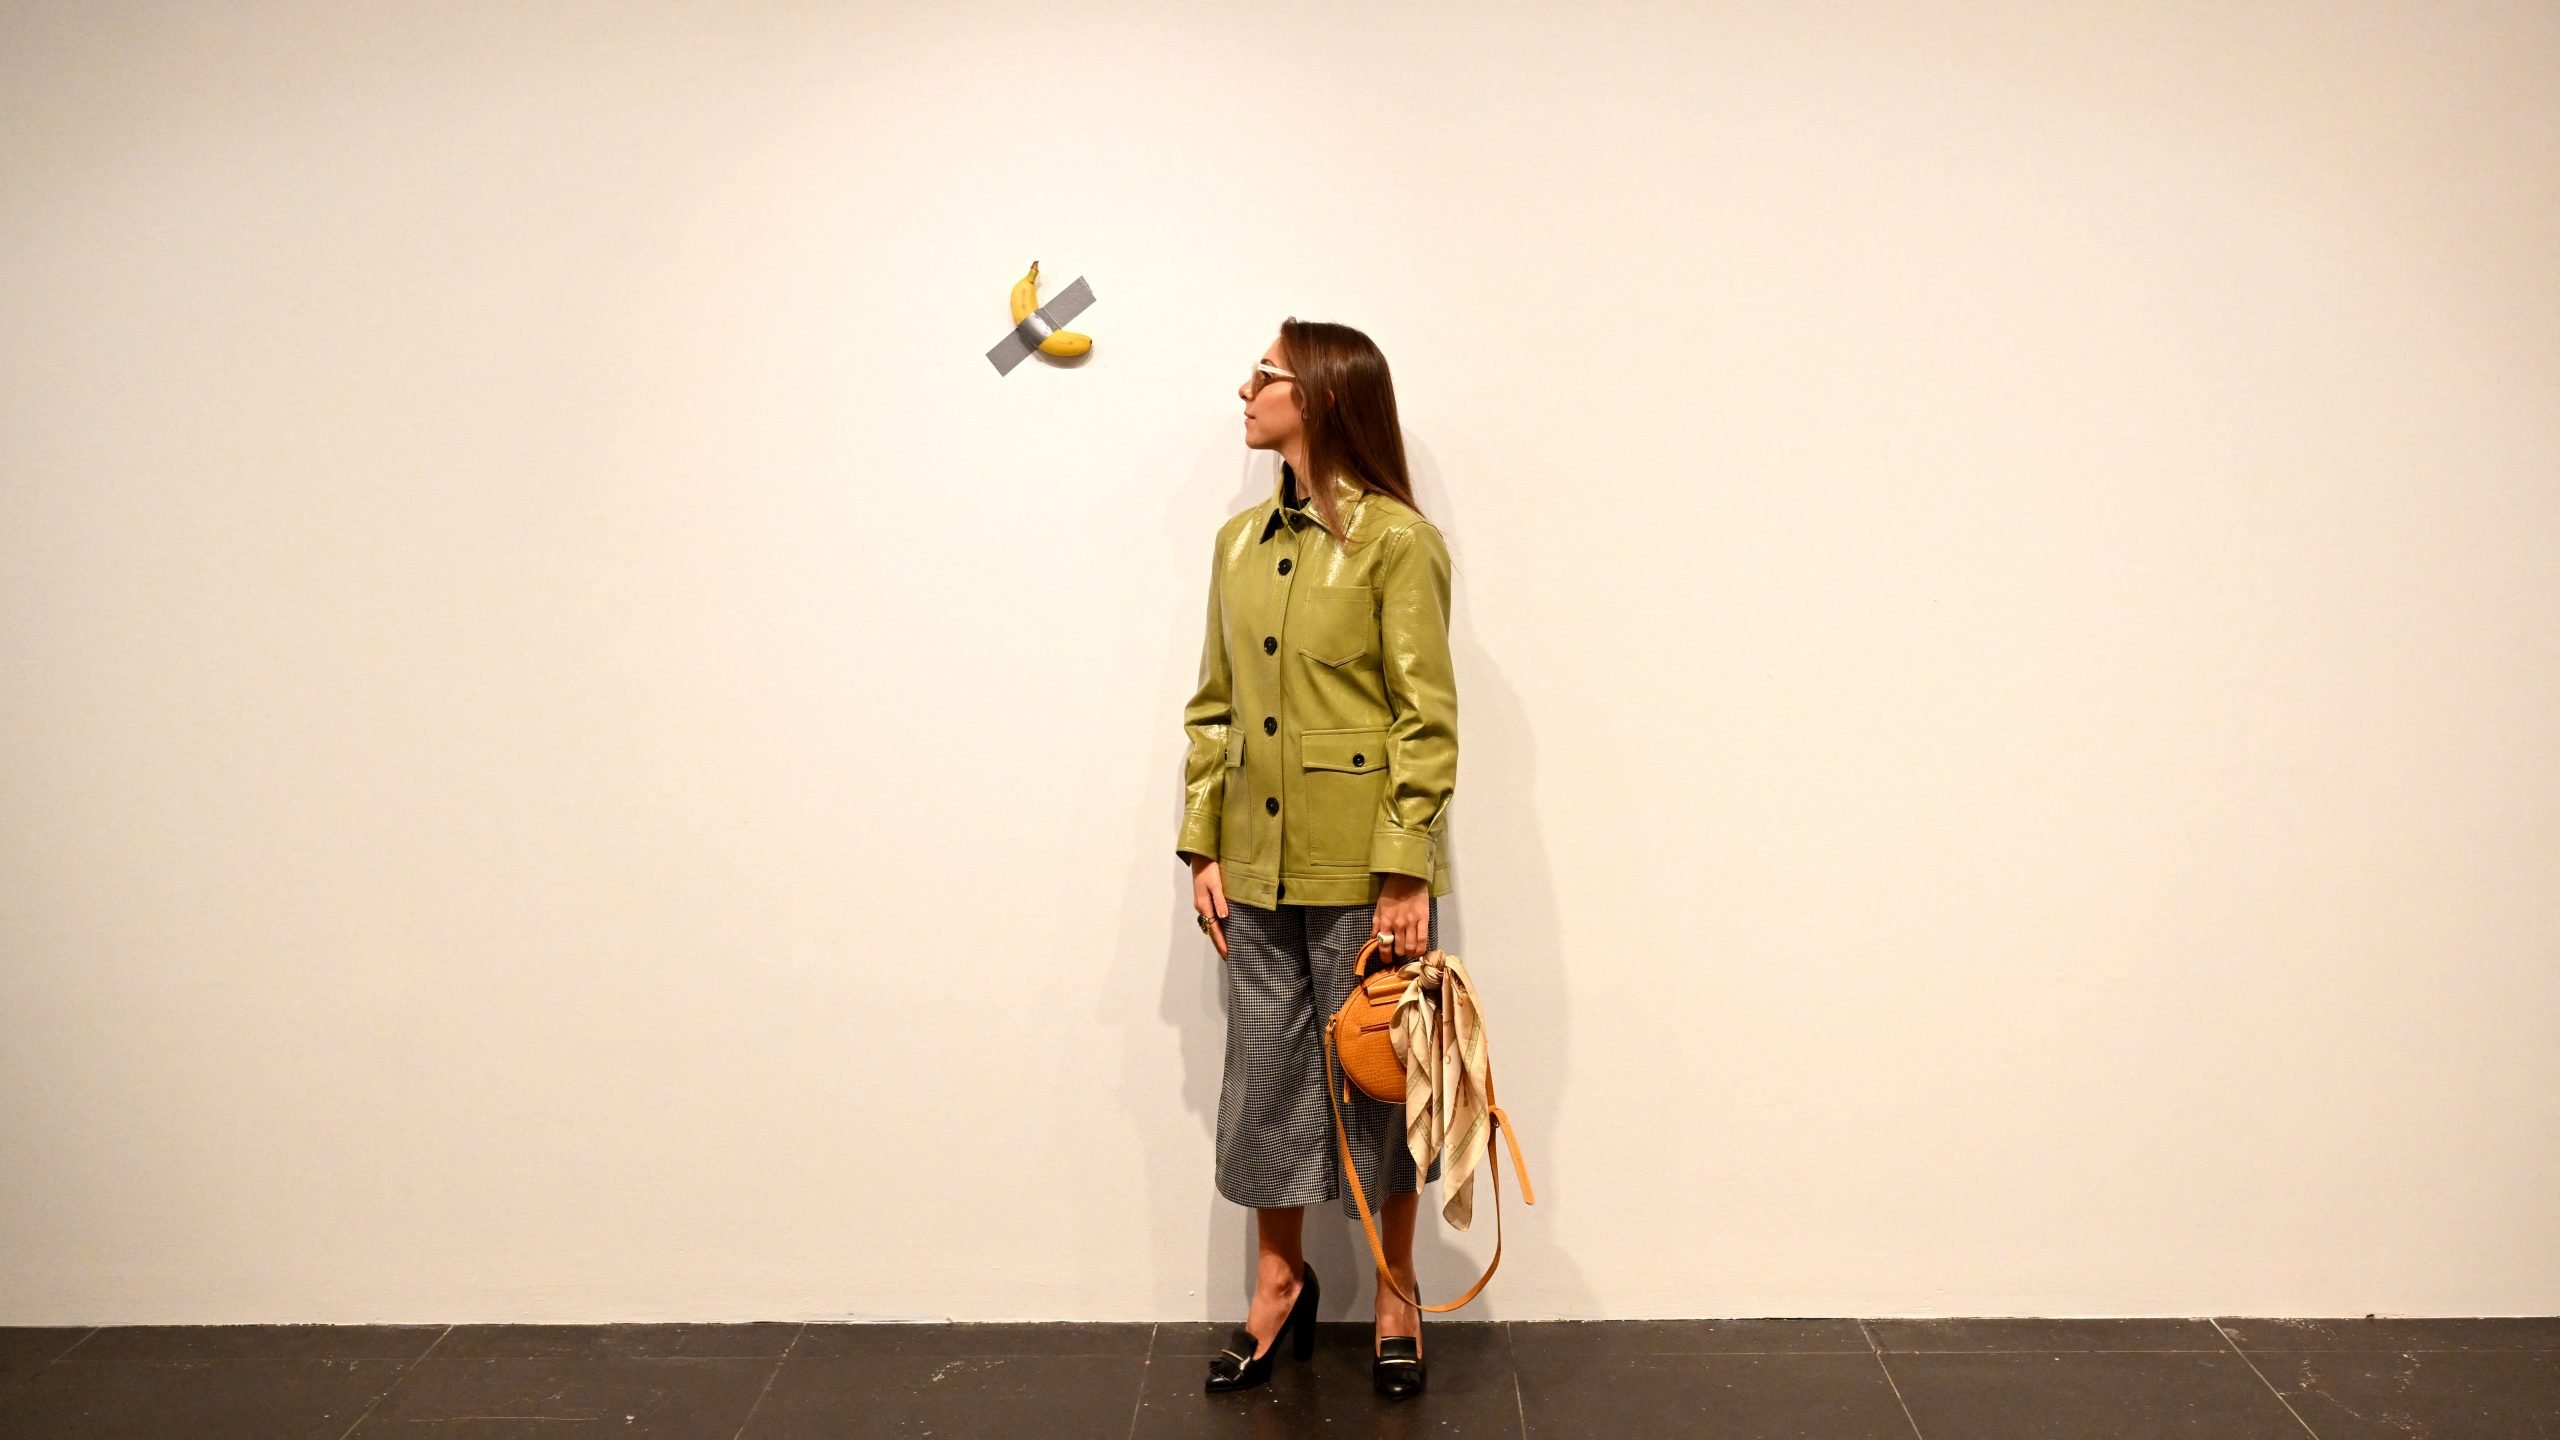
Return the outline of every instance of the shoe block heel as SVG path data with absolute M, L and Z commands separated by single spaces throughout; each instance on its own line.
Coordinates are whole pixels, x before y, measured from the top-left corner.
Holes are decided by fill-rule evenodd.
M 1305 1311 L 1300 1323 L 1293 1327 L 1291 1342 L 1293 1356 L 1302 1361 L 1311 1359 L 1315 1350 L 1319 1286 L 1311 1266 L 1305 1271 L 1305 1293 L 1300 1299 Z

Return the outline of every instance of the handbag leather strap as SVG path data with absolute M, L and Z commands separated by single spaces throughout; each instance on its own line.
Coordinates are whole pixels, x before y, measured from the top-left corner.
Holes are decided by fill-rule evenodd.
M 1342 1087 L 1335 1079 L 1335 1048 L 1332 1026 L 1325 1026 L 1324 1047 L 1328 1076 L 1327 1092 L 1340 1154 L 1381 1280 L 1420 1311 L 1448 1312 L 1465 1306 L 1484 1288 L 1499 1265 L 1502 1237 L 1498 1154 L 1488 1135 L 1484 1164 L 1492 1182 L 1497 1239 L 1495 1249 L 1481 1277 L 1458 1299 L 1443 1305 L 1426 1305 L 1397 1281 L 1389 1267 L 1347 1139 L 1341 1113 L 1339 1093 Z M 1535 1204 L 1528 1171 L 1503 1109 L 1492 1103 L 1493 1087 L 1488 1043 L 1487 1063 L 1488 1124 L 1509 1146 L 1526 1203 Z M 1444 983 L 1460 984 L 1453 971 L 1444 977 Z M 1440 1053 L 1435 1045 L 1435 1067 Z

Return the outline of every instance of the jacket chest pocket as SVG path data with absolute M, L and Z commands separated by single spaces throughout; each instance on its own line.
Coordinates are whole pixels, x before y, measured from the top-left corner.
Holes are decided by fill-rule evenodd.
M 1386 760 L 1387 729 L 1381 727 L 1305 731 L 1301 736 L 1304 807 L 1302 832 L 1311 864 L 1366 865 L 1371 835 L 1389 777 Z
M 1373 590 L 1367 586 L 1309 586 L 1301 590 L 1293 622 L 1293 642 L 1301 653 L 1327 666 L 1339 667 L 1351 664 L 1374 651 L 1378 635 Z

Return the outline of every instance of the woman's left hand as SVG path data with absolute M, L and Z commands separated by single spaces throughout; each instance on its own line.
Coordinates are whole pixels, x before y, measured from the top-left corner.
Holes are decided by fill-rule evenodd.
M 1423 878 L 1385 871 L 1370 935 L 1391 935 L 1392 941 L 1380 943 L 1382 953 L 1392 944 L 1391 964 L 1420 957 L 1427 953 L 1431 915 L 1427 881 Z

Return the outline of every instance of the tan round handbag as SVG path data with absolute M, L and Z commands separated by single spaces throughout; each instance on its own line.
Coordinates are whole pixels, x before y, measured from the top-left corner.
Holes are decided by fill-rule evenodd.
M 1380 942 L 1373 936 L 1355 961 L 1354 986 L 1330 1020 L 1331 1038 L 1343 1075 L 1374 1100 L 1401 1105 L 1407 1096 L 1406 1071 L 1393 1046 L 1392 1025 L 1397 1002 L 1422 968 L 1419 959 L 1394 967 L 1369 968 Z
M 1394 1010 L 1410 985 L 1423 980 L 1421 1003 L 1433 1009 L 1432 1032 L 1439 1035 L 1440 995 L 1428 978 L 1428 969 L 1437 968 L 1441 986 L 1466 984 L 1455 968 L 1426 967 L 1427 955 L 1391 968 L 1370 969 L 1381 940 L 1373 936 L 1355 960 L 1353 987 L 1329 1021 L 1324 1035 L 1328 1074 L 1328 1092 L 1341 1159 L 1382 1281 L 1422 1311 L 1448 1312 L 1465 1306 L 1483 1289 L 1499 1263 L 1502 1239 L 1498 1155 L 1488 1134 L 1483 1164 L 1492 1177 L 1497 1243 L 1483 1275 L 1458 1300 L 1427 1306 L 1397 1282 L 1388 1266 L 1347 1139 L 1340 1108 L 1354 1086 L 1373 1099 L 1403 1107 L 1407 1097 L 1406 1069 L 1394 1050 Z M 1488 1126 L 1508 1144 L 1526 1203 L 1536 1203 L 1524 1160 L 1505 1113 L 1494 1103 L 1488 1034 L 1485 1072 Z M 1333 1078 L 1338 1063 L 1342 1080 Z M 1481 1005 L 1475 1007 L 1481 1028 Z

